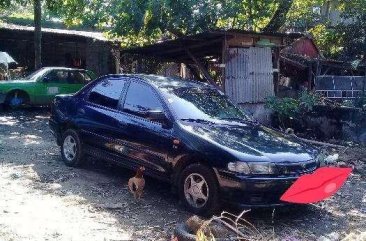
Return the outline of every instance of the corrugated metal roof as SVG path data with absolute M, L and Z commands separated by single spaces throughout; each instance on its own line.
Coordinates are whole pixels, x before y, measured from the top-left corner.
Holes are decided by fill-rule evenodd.
M 75 36 L 89 38 L 105 42 L 111 42 L 112 40 L 106 38 L 103 33 L 99 32 L 80 31 L 72 30 L 58 29 L 46 28 L 42 28 L 42 32 L 45 33 L 58 34 L 62 35 Z M 0 29 L 4 29 L 18 31 L 23 31 L 32 32 L 34 31 L 34 27 L 28 26 L 24 26 L 12 24 L 4 23 L 0 23 Z
M 210 55 L 221 55 L 222 45 L 223 39 L 228 39 L 233 38 L 236 34 L 240 34 L 255 37 L 261 37 L 265 38 L 271 36 L 281 38 L 285 37 L 295 39 L 302 37 L 304 35 L 300 33 L 279 33 L 257 32 L 232 29 L 227 30 L 212 30 L 196 34 L 183 36 L 176 39 L 163 41 L 142 47 L 131 48 L 122 50 L 122 53 L 138 54 L 142 54 L 146 56 L 152 56 L 169 60 L 176 60 L 182 58 L 186 58 L 186 54 L 184 48 L 188 48 L 194 53 L 196 57 L 202 57 Z

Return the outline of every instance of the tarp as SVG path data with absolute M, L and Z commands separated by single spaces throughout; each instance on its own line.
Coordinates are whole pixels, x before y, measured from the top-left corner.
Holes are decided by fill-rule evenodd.
M 0 52 L 0 63 L 8 65 L 8 64 L 13 63 L 18 63 L 6 52 Z

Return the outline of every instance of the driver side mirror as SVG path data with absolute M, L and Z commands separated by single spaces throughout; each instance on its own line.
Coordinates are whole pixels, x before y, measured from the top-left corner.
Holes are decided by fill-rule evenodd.
M 155 122 L 161 123 L 163 128 L 167 128 L 167 129 L 171 127 L 171 123 L 169 119 L 168 119 L 163 111 L 159 110 L 152 110 L 147 112 L 147 119 L 148 119 Z

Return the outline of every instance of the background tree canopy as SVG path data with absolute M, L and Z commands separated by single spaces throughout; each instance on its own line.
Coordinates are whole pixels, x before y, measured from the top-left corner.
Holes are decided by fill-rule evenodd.
M 192 34 L 215 28 L 227 29 L 232 28 L 256 31 L 300 31 L 312 34 L 315 40 L 326 57 L 336 58 L 346 60 L 364 59 L 366 48 L 366 0 L 232 0 L 228 1 L 222 0 L 47 0 L 43 0 L 43 19 L 49 21 L 57 19 L 57 23 L 62 22 L 66 27 L 71 28 L 104 31 L 111 37 L 119 38 L 124 46 L 131 46 L 142 45 L 162 39 L 174 38 L 186 34 Z M 16 6 L 25 6 L 33 4 L 33 0 L 0 0 L 0 9 L 9 9 L 10 5 L 14 11 L 0 11 L 0 19 L 6 20 L 11 16 L 19 13 Z M 23 7 L 22 13 L 26 12 Z

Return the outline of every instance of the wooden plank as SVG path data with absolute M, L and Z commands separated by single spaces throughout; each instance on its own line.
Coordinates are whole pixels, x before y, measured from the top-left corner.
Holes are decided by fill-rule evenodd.
M 201 62 L 192 54 L 188 48 L 184 48 L 184 49 L 187 54 L 193 61 L 197 66 L 200 71 L 201 71 L 205 78 L 209 83 L 213 85 L 217 88 L 221 90 L 221 87 L 216 84 L 214 80 L 209 73 L 205 68 Z
M 198 44 L 193 44 L 188 46 L 191 50 L 196 48 L 200 48 L 209 46 L 213 44 L 220 43 L 222 40 L 222 38 L 217 38 L 219 39 L 216 39 L 208 41 L 204 41 Z M 159 55 L 166 55 L 182 51 L 184 51 L 184 48 L 186 47 L 180 46 L 182 47 L 177 47 L 173 49 L 165 51 L 166 50 L 161 50 L 161 52 L 156 54 Z M 172 45 L 171 47 L 173 47 Z
M 301 70 L 305 70 L 308 66 L 296 61 L 290 59 L 285 57 L 281 56 L 281 58 L 284 62 L 285 63 L 289 63 L 301 69 Z

